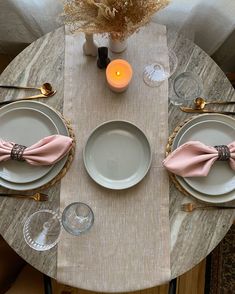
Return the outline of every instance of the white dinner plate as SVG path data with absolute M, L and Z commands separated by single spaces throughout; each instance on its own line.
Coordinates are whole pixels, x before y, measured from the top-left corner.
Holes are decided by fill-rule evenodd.
M 151 160 L 151 150 L 149 142 L 144 133 L 137 127 L 131 123 L 126 121 L 109 121 L 97 127 L 91 134 L 88 139 L 83 152 L 84 158 L 84 163 L 88 173 L 94 181 L 104 187 L 117 190 L 132 187 L 142 180 L 150 168 Z
M 27 147 L 35 143 L 44 137 L 56 134 L 58 134 L 58 130 L 52 120 L 46 115 L 40 111 L 34 109 L 26 108 L 18 108 L 17 106 L 13 109 L 9 110 L 3 109 L 5 108 L 0 109 L 0 138 L 6 141 L 8 141 L 23 145 Z M 53 166 L 54 165 L 42 166 L 35 166 L 31 165 L 26 162 L 21 162 L 13 160 L 8 160 L 0 163 L 0 177 L 8 181 L 16 183 L 25 183 L 34 181 L 46 175 Z
M 44 176 L 32 182 L 26 183 L 16 183 L 10 182 L 0 178 L 0 185 L 3 187 L 14 190 L 20 191 L 36 189 L 46 184 L 59 174 L 61 170 L 66 162 L 68 156 L 64 156 L 60 161 L 56 163 L 48 173 Z M 3 107 L 7 110 L 15 109 L 16 106 L 20 108 L 24 107 L 34 109 L 40 111 L 49 117 L 53 121 L 56 126 L 60 135 L 70 136 L 69 135 L 67 128 L 60 116 L 51 108 L 45 104 L 39 102 L 31 101 L 18 101 L 7 105 Z
M 227 144 L 235 140 L 235 120 L 232 118 L 224 115 L 216 114 L 204 114 L 206 115 L 201 115 L 191 120 L 183 126 L 177 134 L 173 142 L 172 149 L 173 150 L 188 141 L 200 141 L 205 144 L 211 146 Z M 177 179 L 184 189 L 197 198 L 204 201 L 218 203 L 226 202 L 235 199 L 235 172 L 229 167 L 228 162 L 221 162 L 217 161 L 213 165 L 207 177 L 199 177 L 183 178 L 176 175 Z

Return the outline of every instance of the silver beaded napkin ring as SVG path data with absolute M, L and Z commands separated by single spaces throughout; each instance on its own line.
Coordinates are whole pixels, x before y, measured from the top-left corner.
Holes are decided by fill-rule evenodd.
M 221 161 L 225 161 L 229 160 L 230 156 L 230 151 L 227 145 L 217 145 L 219 146 L 214 146 L 214 147 L 218 152 L 218 159 L 216 160 Z
M 27 147 L 23 145 L 15 144 L 14 144 L 11 151 L 11 159 L 19 161 L 24 161 L 23 155 L 24 151 Z

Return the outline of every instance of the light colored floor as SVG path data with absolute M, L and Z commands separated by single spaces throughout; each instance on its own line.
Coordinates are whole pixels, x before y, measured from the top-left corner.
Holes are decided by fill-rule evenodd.
M 204 294 L 205 276 L 205 261 L 202 261 L 201 263 L 185 274 L 179 277 L 177 283 L 177 294 Z M 60 284 L 53 280 L 53 294 L 95 294 L 96 292 L 87 291 L 73 288 Z M 153 288 L 141 291 L 131 292 L 133 294 L 168 294 L 168 285 L 164 285 L 162 286 Z M 4 55 L 0 54 L 0 74 L 11 60 L 11 57 Z M 24 294 L 32 294 L 25 288 Z M 23 293 L 16 290 L 15 294 L 23 294 Z M 131 293 L 126 293 L 129 294 Z

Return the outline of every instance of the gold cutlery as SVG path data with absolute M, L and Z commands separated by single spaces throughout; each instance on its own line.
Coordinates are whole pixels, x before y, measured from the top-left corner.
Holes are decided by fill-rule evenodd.
M 47 201 L 48 199 L 48 195 L 41 193 L 37 192 L 37 193 L 30 195 L 16 194 L 12 194 L 0 193 L 0 196 L 9 197 L 25 199 L 31 199 L 37 201 Z
M 211 104 L 227 105 L 231 104 L 235 104 L 235 101 L 220 101 L 222 100 L 214 101 L 206 101 L 204 98 L 200 97 L 199 97 L 194 100 L 194 105 L 195 109 L 200 110 L 204 109 L 206 105 Z
M 192 203 L 186 203 L 181 206 L 181 209 L 186 212 L 191 212 L 197 209 L 206 210 L 213 209 L 217 210 L 215 209 L 235 209 L 235 206 L 230 206 L 208 205 L 199 205 Z
M 53 96 L 54 94 L 55 96 L 56 90 L 55 90 L 53 91 L 49 94 L 45 95 L 46 94 L 40 94 L 32 96 L 25 97 L 13 100 L 2 101 L 1 100 L 0 105 L 3 105 L 18 101 L 25 100 L 31 100 L 41 98 L 48 98 Z
M 181 106 L 180 105 L 180 109 L 184 112 L 189 113 L 216 113 L 230 115 L 235 115 L 235 112 L 227 111 L 220 111 L 205 109 L 197 109 Z
M 45 83 L 40 87 L 23 86 L 7 85 L 0 85 L 1 88 L 18 89 L 35 89 L 40 91 L 41 93 L 42 94 L 47 96 L 53 92 L 52 85 L 49 83 Z

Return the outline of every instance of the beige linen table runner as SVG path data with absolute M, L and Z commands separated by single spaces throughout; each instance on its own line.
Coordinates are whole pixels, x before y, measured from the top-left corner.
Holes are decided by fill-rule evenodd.
M 166 27 L 152 23 L 128 39 L 128 48 L 124 53 L 111 56 L 111 58 L 123 58 L 130 62 L 133 68 L 133 79 L 127 91 L 121 94 L 112 93 L 106 84 L 105 71 L 97 68 L 95 58 L 83 56 L 82 48 L 84 34 L 70 35 L 66 33 L 64 93 L 64 115 L 71 120 L 75 133 L 77 142 L 75 158 L 71 167 L 61 184 L 60 202 L 62 211 L 69 203 L 80 201 L 89 205 L 93 210 L 95 217 L 94 225 L 89 232 L 78 237 L 69 234 L 63 230 L 58 247 L 57 279 L 62 283 L 76 287 L 101 292 L 119 292 L 130 291 L 152 287 L 170 281 L 170 241 L 169 218 L 169 192 L 168 177 L 162 165 L 168 134 L 168 82 L 164 82 L 157 88 L 148 87 L 143 80 L 143 70 L 148 61 L 156 60 L 168 66 L 168 60 L 166 34 Z M 92 130 L 100 124 L 109 120 L 127 120 L 135 124 L 142 129 L 150 141 L 153 154 L 152 165 L 148 174 L 139 184 L 132 188 L 120 191 L 115 191 L 103 188 L 94 182 L 87 174 L 83 162 L 83 149 L 86 141 Z M 100 37 L 99 42 L 102 47 L 107 40 Z

